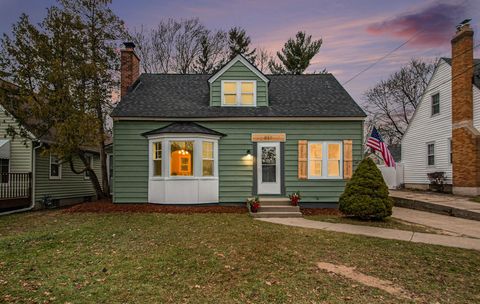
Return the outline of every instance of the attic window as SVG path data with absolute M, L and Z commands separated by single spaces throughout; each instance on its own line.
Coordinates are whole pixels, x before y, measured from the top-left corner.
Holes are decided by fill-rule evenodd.
M 256 106 L 256 81 L 222 81 L 222 106 Z

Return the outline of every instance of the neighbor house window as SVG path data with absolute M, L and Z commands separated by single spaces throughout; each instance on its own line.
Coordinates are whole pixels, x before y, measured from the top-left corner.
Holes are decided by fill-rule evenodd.
M 440 104 L 439 93 L 438 93 L 431 96 L 431 106 L 432 106 L 431 110 L 432 116 L 440 113 Z
M 222 104 L 229 106 L 254 106 L 256 103 L 256 93 L 255 95 L 256 81 L 222 81 Z
M 93 169 L 93 155 L 86 155 L 86 158 L 88 162 L 89 166 L 89 167 Z M 84 174 L 84 179 L 89 179 L 90 177 L 90 173 L 89 171 L 85 171 Z
M 170 149 L 170 166 L 171 176 L 193 176 L 193 158 L 194 152 L 193 145 L 193 141 L 172 141 Z
M 153 148 L 153 153 L 152 157 L 153 163 L 153 176 L 162 176 L 162 142 L 156 142 L 152 144 Z
M 427 144 L 427 162 L 428 166 L 432 166 L 435 165 L 435 148 L 434 143 L 431 143 Z
M 214 143 L 209 141 L 203 141 L 202 144 L 202 175 L 205 176 L 214 176 Z
M 9 159 L 0 159 L 0 183 L 8 183 L 9 181 L 9 174 L 8 176 L 9 170 Z
M 49 178 L 52 179 L 60 179 L 61 177 L 62 166 L 60 161 L 58 157 L 54 155 L 50 154 L 50 163 Z
M 310 179 L 323 178 L 340 178 L 342 173 L 342 144 L 339 142 L 308 142 L 308 175 Z
M 450 139 L 452 138 L 448 139 L 449 145 L 449 163 L 452 164 L 453 162 L 453 152 L 452 139 Z

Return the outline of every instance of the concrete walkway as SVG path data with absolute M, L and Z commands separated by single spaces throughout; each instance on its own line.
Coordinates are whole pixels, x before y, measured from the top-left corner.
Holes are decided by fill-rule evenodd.
M 305 218 L 262 218 L 257 220 L 272 223 L 298 227 L 324 230 L 328 231 L 341 232 L 350 234 L 374 237 L 411 242 L 421 243 L 476 250 L 480 252 L 480 239 L 476 239 L 464 237 L 451 236 L 423 233 L 401 230 L 380 228 L 367 226 L 333 223 L 324 222 L 304 219 Z
M 392 217 L 403 221 L 417 224 L 442 230 L 447 234 L 458 236 L 468 236 L 480 239 L 480 221 L 470 220 L 449 216 L 441 215 L 433 213 L 397 207 L 394 207 Z
M 389 192 L 391 197 L 395 200 L 395 205 L 397 206 L 443 214 L 480 221 L 480 203 L 470 201 L 469 197 L 460 196 L 448 194 L 439 194 L 430 192 L 414 191 L 390 190 Z

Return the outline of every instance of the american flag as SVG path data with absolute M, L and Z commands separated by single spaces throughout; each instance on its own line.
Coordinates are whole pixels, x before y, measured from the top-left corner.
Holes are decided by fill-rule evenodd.
M 383 141 L 381 136 L 378 132 L 375 126 L 372 130 L 371 134 L 367 141 L 366 145 L 376 151 L 382 152 L 381 153 L 386 166 L 389 167 L 395 167 L 395 162 L 387 146 Z

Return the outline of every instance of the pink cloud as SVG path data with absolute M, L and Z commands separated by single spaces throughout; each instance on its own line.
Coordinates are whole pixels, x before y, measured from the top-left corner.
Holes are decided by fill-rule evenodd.
M 367 32 L 373 35 L 389 35 L 404 39 L 408 39 L 413 36 L 418 32 L 417 36 L 410 43 L 420 47 L 432 47 L 444 45 L 449 42 L 455 30 L 455 26 L 467 17 L 467 9 L 466 5 L 462 5 L 449 3 L 439 3 L 437 2 L 417 12 L 406 13 L 396 17 L 371 24 L 366 28 Z

